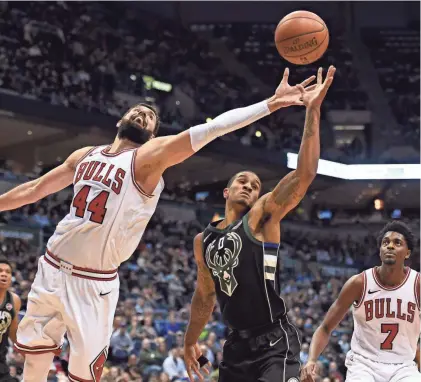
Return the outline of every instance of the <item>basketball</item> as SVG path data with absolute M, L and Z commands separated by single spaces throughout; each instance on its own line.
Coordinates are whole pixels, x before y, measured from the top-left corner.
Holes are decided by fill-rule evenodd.
M 327 49 L 329 42 L 329 34 L 328 29 L 325 23 L 319 16 L 314 13 L 306 11 L 296 11 L 289 14 L 282 19 L 277 26 L 275 33 L 275 42 L 278 52 L 283 58 L 291 63 L 298 65 L 303 65 L 310 64 L 320 59 Z

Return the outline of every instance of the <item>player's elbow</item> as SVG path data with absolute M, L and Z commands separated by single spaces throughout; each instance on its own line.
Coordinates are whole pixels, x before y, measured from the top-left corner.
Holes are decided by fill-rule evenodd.
M 320 331 L 325 335 L 330 336 L 333 330 L 334 329 L 330 327 L 326 324 L 324 323 L 323 322 L 319 328 Z
M 308 168 L 301 168 L 296 170 L 296 175 L 299 179 L 300 184 L 303 186 L 308 188 L 310 185 L 314 180 L 317 174 L 317 168 L 310 168 L 306 167 Z

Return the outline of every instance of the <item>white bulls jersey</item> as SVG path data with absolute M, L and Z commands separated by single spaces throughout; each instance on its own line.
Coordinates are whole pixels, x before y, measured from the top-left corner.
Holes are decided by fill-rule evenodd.
M 73 182 L 74 186 L 74 194 L 69 213 L 59 222 L 53 235 L 49 240 L 47 246 L 47 251 L 61 259 L 77 266 L 97 270 L 107 270 L 116 269 L 121 263 L 129 258 L 139 243 L 146 227 L 155 210 L 164 185 L 162 178 L 151 196 L 144 193 L 134 180 L 134 162 L 136 154 L 136 149 L 128 149 L 115 153 L 108 153 L 109 146 L 94 147 L 78 162 Z
M 351 343 L 351 351 L 373 361 L 387 363 L 402 363 L 414 360 L 420 333 L 420 318 L 419 291 L 416 287 L 419 273 L 409 268 L 405 280 L 398 286 L 394 288 L 383 286 L 378 279 L 375 268 L 364 271 L 364 291 L 361 301 L 353 305 L 354 330 Z

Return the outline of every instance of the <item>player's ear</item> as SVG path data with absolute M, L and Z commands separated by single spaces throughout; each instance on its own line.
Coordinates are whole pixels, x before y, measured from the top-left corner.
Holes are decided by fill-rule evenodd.
M 223 193 L 224 199 L 228 199 L 229 193 L 229 189 L 227 188 L 226 187 L 223 191 Z
M 411 256 L 411 252 L 409 249 L 407 254 L 408 255 L 404 258 L 407 259 Z

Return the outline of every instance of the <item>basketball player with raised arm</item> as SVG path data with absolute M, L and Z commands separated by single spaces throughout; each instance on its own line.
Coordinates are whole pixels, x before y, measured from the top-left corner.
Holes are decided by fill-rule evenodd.
M 6 362 L 6 357 L 8 352 L 9 342 L 9 337 L 15 344 L 18 325 L 18 313 L 21 307 L 21 301 L 18 295 L 10 291 L 12 279 L 12 269 L 11 265 L 5 257 L 1 256 L 0 259 L 0 382 L 4 382 L 15 381 L 16 379 L 11 377 L 9 373 L 9 368 Z
M 197 341 L 213 311 L 216 300 L 218 300 L 224 322 L 232 330 L 223 349 L 223 359 L 219 368 L 219 382 L 286 382 L 298 381 L 300 365 L 299 359 L 300 337 L 295 327 L 288 322 L 286 305 L 280 293 L 279 276 L 280 271 L 278 254 L 280 239 L 280 220 L 300 202 L 316 175 L 320 153 L 320 108 L 334 77 L 335 68 L 331 66 L 323 83 L 322 68 L 318 71 L 316 87 L 308 91 L 299 86 L 306 109 L 305 125 L 298 157 L 297 169 L 284 177 L 271 192 L 260 197 L 261 181 L 257 175 L 248 171 L 238 173 L 230 180 L 224 192 L 225 204 L 225 219 L 210 224 L 194 241 L 194 254 L 198 269 L 196 288 L 192 299 L 190 319 L 185 337 L 184 354 L 186 366 L 190 381 L 194 381 L 194 373 L 203 381 L 198 360 L 202 357 Z M 209 372 L 204 365 L 204 372 Z
M 350 278 L 345 284 L 337 299 L 327 313 L 322 323 L 315 332 L 311 342 L 308 361 L 301 374 L 301 382 L 311 382 L 316 380 L 316 361 L 327 345 L 331 334 L 351 307 L 354 321 L 354 330 L 351 342 L 351 348 L 346 357 L 347 382 L 421 382 L 421 374 L 417 369 L 420 365 L 420 352 L 418 343 L 420 334 L 420 274 L 404 265 L 404 261 L 410 257 L 415 241 L 413 233 L 405 223 L 398 221 L 392 221 L 385 226 L 379 235 L 378 242 L 380 249 L 381 266 L 372 268 Z
M 107 354 L 119 289 L 118 266 L 130 257 L 141 239 L 146 226 L 154 212 L 164 186 L 162 176 L 166 169 L 183 161 L 218 137 L 248 125 L 283 107 L 294 105 L 303 105 L 299 89 L 283 81 L 271 98 L 250 106 L 229 111 L 217 117 L 208 123 L 195 126 L 176 135 L 155 138 L 159 127 L 157 111 L 144 103 L 131 107 L 117 124 L 118 132 L 114 142 L 108 146 L 83 148 L 72 153 L 64 163 L 40 178 L 18 186 L 0 197 L 0 211 L 15 209 L 37 201 L 70 185 L 74 184 L 74 196 L 69 213 L 57 226 L 53 236 L 49 239 L 46 252 L 39 262 L 38 271 L 29 295 L 27 311 L 19 326 L 15 348 L 26 354 L 24 373 L 24 382 L 45 382 L 54 354 L 59 352 L 66 331 L 70 345 L 69 376 L 70 381 L 99 381 Z M 304 87 L 314 80 L 313 76 L 300 85 Z

